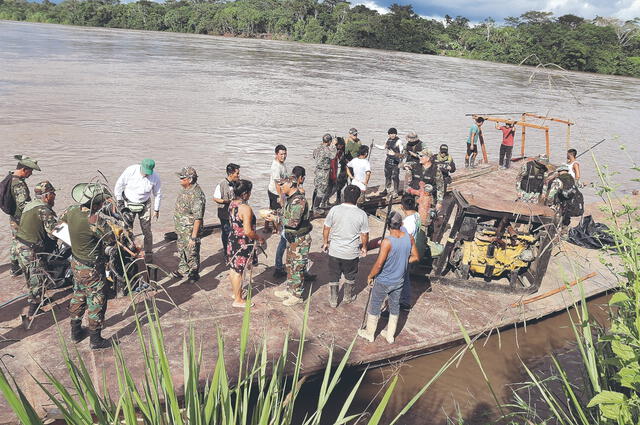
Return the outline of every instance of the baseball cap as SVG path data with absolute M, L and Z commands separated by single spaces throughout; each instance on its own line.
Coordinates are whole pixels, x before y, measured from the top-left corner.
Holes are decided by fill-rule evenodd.
M 355 128 L 350 128 L 349 130 L 349 134 L 352 135 L 356 135 L 358 134 L 358 130 Z
M 181 171 L 176 173 L 181 179 L 185 178 L 190 177 L 190 178 L 197 177 L 197 173 L 195 169 L 192 166 L 182 167 Z
M 154 169 L 155 165 L 155 161 L 152 159 L 143 159 L 141 162 L 140 166 L 141 168 L 141 172 L 144 174 L 149 175 L 153 174 Z
M 36 184 L 34 188 L 34 192 L 36 196 L 41 196 L 47 193 L 55 192 L 56 190 L 50 182 L 46 180 L 45 180 Z
M 446 144 L 441 144 L 439 150 L 440 148 L 440 152 L 448 152 L 448 145 Z
M 411 141 L 415 141 L 419 139 L 419 138 L 416 132 L 414 131 L 410 131 L 407 135 L 407 140 Z

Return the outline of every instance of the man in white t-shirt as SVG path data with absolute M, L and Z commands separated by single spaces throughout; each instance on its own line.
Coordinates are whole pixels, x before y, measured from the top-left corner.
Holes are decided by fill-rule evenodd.
M 349 177 L 352 181 L 352 184 L 357 186 L 361 192 L 360 196 L 357 201 L 357 205 L 363 202 L 365 198 L 365 194 L 371 173 L 370 163 L 367 158 L 369 153 L 369 147 L 365 145 L 360 147 L 358 157 L 351 160 L 347 165 L 347 172 Z
M 275 147 L 275 156 L 270 169 L 270 178 L 268 188 L 269 207 L 275 213 L 283 207 L 280 199 L 281 195 L 280 190 L 280 186 L 276 184 L 276 181 L 284 179 L 289 176 L 285 163 L 287 156 L 287 148 L 283 145 L 280 144 Z M 265 222 L 265 230 L 270 230 L 271 222 Z
M 323 241 L 322 250 L 329 253 L 329 267 L 330 305 L 334 308 L 338 306 L 338 294 L 340 277 L 345 276 L 343 300 L 347 304 L 355 301 L 355 295 L 353 290 L 358 270 L 359 257 L 367 255 L 367 245 L 369 237 L 369 226 L 367 213 L 355 206 L 361 192 L 358 186 L 348 185 L 344 191 L 344 203 L 331 208 L 325 220 L 323 231 Z

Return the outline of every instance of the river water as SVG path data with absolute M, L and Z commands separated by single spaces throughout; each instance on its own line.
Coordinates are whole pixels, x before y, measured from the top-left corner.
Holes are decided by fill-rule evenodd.
M 523 111 L 575 120 L 570 144 L 580 152 L 603 138 L 609 139 L 595 151 L 599 160 L 622 174 L 621 190 L 628 193 L 638 185 L 627 180 L 632 162 L 640 160 L 640 145 L 636 142 L 640 104 L 640 85 L 637 79 L 578 73 L 557 73 L 534 68 L 405 53 L 280 42 L 166 33 L 71 27 L 0 21 L 0 169 L 14 168 L 13 154 L 23 153 L 38 158 L 43 170 L 30 179 L 30 185 L 46 177 L 59 189 L 57 210 L 69 204 L 72 185 L 98 176 L 98 169 L 113 184 L 123 168 L 145 157 L 154 158 L 164 185 L 165 201 L 157 228 L 171 228 L 171 205 L 179 188 L 174 173 L 187 164 L 196 168 L 208 197 L 230 161 L 242 165 L 242 175 L 255 183 L 252 203 L 259 208 L 267 203 L 266 189 L 274 145 L 281 143 L 288 147 L 290 168 L 297 164 L 312 169 L 311 152 L 325 132 L 345 135 L 350 127 L 357 127 L 365 143 L 385 141 L 388 127 L 397 127 L 401 135 L 414 129 L 431 149 L 447 142 L 456 161 L 461 164 L 470 120 L 465 113 L 508 113 L 515 118 Z M 529 359 L 566 344 L 571 335 L 544 328 L 521 335 L 519 348 L 507 352 L 494 345 L 497 338 L 489 339 L 487 355 L 504 371 L 502 384 L 513 382 L 516 354 L 524 346 Z M 413 423 L 441 423 L 439 403 L 457 399 L 467 413 L 488 402 L 473 403 L 481 391 L 470 391 L 468 384 L 480 382 L 479 374 L 473 378 L 463 368 L 442 380 L 436 403 L 422 406 Z M 396 405 L 412 393 L 445 361 L 436 355 L 408 363 Z M 552 161 L 561 162 L 566 148 L 565 126 L 551 123 Z M 544 134 L 533 130 L 527 133 L 527 154 L 543 153 Z M 501 134 L 487 125 L 485 131 L 490 158 L 495 160 Z M 382 182 L 383 152 L 375 151 L 372 158 L 373 183 Z M 0 261 L 7 263 L 8 225 L 0 222 Z M 581 160 L 586 181 L 596 179 L 590 154 Z M 371 374 L 361 400 L 367 400 L 376 390 L 377 371 Z M 502 345 L 515 346 L 515 332 L 502 339 Z M 215 210 L 209 207 L 206 220 L 214 221 Z M 584 194 L 593 200 L 593 190 Z

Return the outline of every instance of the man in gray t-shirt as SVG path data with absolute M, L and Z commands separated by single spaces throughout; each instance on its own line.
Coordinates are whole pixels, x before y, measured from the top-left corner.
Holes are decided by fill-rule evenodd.
M 343 274 L 345 279 L 343 302 L 350 303 L 356 299 L 353 289 L 358 270 L 359 257 L 367 255 L 367 245 L 369 237 L 369 227 L 367 214 L 355 205 L 361 193 L 360 188 L 354 185 L 348 185 L 344 191 L 344 203 L 331 208 L 325 220 L 323 231 L 323 241 L 322 250 L 329 253 L 329 265 L 330 305 L 335 308 L 338 304 L 338 292 L 340 279 Z

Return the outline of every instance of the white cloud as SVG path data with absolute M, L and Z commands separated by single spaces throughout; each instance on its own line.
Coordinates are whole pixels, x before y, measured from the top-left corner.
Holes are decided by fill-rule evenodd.
M 390 12 L 388 8 L 379 5 L 373 1 L 369 0 L 365 1 L 359 1 L 351 2 L 352 6 L 361 5 L 363 5 L 372 10 L 376 10 L 378 13 L 382 14 L 386 14 Z

